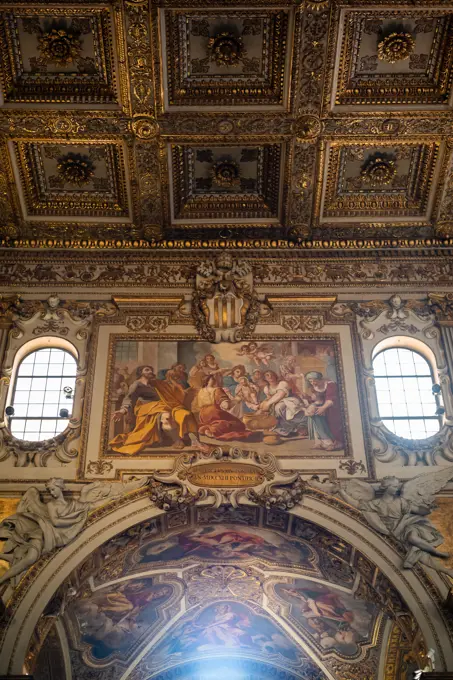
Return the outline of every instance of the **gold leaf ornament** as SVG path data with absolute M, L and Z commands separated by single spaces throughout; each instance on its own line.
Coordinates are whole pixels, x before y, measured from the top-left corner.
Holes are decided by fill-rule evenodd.
M 49 63 L 53 63 L 59 66 L 65 67 L 72 63 L 80 56 L 82 47 L 82 41 L 76 36 L 62 29 L 55 29 L 55 27 L 38 38 L 38 48 L 42 59 Z
M 159 126 L 156 120 L 152 118 L 140 118 L 132 122 L 132 129 L 138 138 L 143 139 L 149 139 L 153 138 L 157 136 L 159 132 Z
M 91 160 L 87 157 L 79 154 L 70 153 L 58 160 L 57 168 L 59 175 L 63 178 L 66 183 L 82 186 L 88 183 L 94 174 L 95 167 Z
M 395 160 L 378 155 L 367 160 L 361 170 L 361 178 L 364 183 L 374 187 L 390 184 L 396 175 L 396 171 Z
M 208 49 L 212 60 L 216 62 L 217 66 L 237 66 L 246 54 L 243 43 L 242 38 L 234 36 L 232 33 L 226 32 L 222 32 L 209 39 L 208 44 Z
M 391 64 L 408 59 L 415 49 L 415 40 L 411 34 L 406 32 L 393 32 L 381 40 L 378 44 L 378 58 L 381 60 Z
M 240 184 L 240 172 L 238 164 L 233 161 L 227 160 L 219 160 L 213 167 L 211 173 L 212 179 L 214 184 L 220 187 L 227 188 L 232 188 Z

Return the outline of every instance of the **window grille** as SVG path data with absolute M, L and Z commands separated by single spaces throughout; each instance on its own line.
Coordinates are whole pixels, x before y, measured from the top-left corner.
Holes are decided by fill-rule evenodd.
M 11 432 L 16 438 L 32 441 L 40 441 L 48 439 L 65 430 L 71 416 L 76 377 L 77 363 L 73 356 L 67 351 L 53 347 L 48 347 L 31 352 L 22 360 L 17 370 L 11 406 L 15 409 L 13 415 L 9 416 L 9 423 Z
M 435 383 L 433 376 L 432 368 L 427 360 L 419 353 L 411 349 L 392 347 L 379 352 L 373 360 L 374 378 L 380 418 L 387 428 L 398 436 L 410 439 L 423 439 L 434 435 L 441 428 L 443 410 L 441 402 L 440 389 Z

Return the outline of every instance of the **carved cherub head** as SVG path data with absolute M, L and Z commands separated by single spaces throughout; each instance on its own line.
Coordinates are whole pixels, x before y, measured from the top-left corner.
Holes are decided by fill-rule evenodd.
M 399 492 L 402 486 L 402 482 L 398 478 L 394 476 L 387 476 L 382 479 L 381 484 L 381 489 L 390 494 L 395 495 Z
M 52 478 L 46 482 L 46 488 L 47 490 L 54 499 L 61 497 L 64 489 L 65 489 L 65 481 L 61 478 Z

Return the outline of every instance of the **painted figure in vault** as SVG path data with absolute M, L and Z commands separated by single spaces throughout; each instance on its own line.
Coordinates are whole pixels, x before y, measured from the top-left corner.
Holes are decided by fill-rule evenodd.
M 268 657 L 277 656 L 289 665 L 298 665 L 301 659 L 301 655 L 295 644 L 281 632 L 273 622 L 263 616 L 258 615 L 240 602 L 220 602 L 208 606 L 194 617 L 182 620 L 161 644 L 151 651 L 149 659 L 155 666 L 170 657 L 184 657 L 196 654 L 223 651 L 231 655 L 243 652 L 259 657 Z
M 198 427 L 194 416 L 191 411 L 184 407 L 184 391 L 176 382 L 170 381 L 157 380 L 152 366 L 144 366 L 137 367 L 135 379 L 124 398 L 120 409 L 113 414 L 113 420 L 119 420 L 124 416 L 129 416 L 135 415 L 136 421 L 135 428 L 127 434 L 119 434 L 109 443 L 112 449 L 120 453 L 131 455 L 136 454 L 148 446 L 161 443 L 165 434 L 175 437 L 174 447 L 183 449 L 187 444 L 186 440 L 199 449 L 209 453 L 209 448 L 198 440 Z
M 125 652 L 131 644 L 142 636 L 157 619 L 156 607 L 169 598 L 172 592 L 172 587 L 165 585 L 153 585 L 151 579 L 131 580 L 93 593 L 88 598 L 77 601 L 74 606 L 74 612 L 81 634 L 83 643 L 89 643 L 91 655 L 97 659 L 104 659 L 116 652 Z
M 140 551 L 140 561 L 146 563 L 152 562 L 177 560 L 192 556 L 204 559 L 239 559 L 244 560 L 252 558 L 257 559 L 261 558 L 272 562 L 285 563 L 296 563 L 308 569 L 313 568 L 310 559 L 312 555 L 311 550 L 305 543 L 295 540 L 291 540 L 272 531 L 253 527 L 241 528 L 221 524 L 214 526 L 193 528 L 144 545 Z
M 275 590 L 278 597 L 291 604 L 291 615 L 317 643 L 323 649 L 333 649 L 345 655 L 355 656 L 359 650 L 359 644 L 370 639 L 373 625 L 375 608 L 372 604 L 359 600 L 354 599 L 353 595 L 323 584 L 306 580 L 298 579 L 294 585 L 277 584 Z

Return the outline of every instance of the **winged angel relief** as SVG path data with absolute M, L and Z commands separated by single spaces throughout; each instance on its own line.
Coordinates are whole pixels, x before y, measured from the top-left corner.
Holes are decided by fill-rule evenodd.
M 76 537 L 84 527 L 89 511 L 130 491 L 136 490 L 147 483 L 147 476 L 127 482 L 117 484 L 96 482 L 82 486 L 80 497 L 76 499 L 67 499 L 64 494 L 65 482 L 60 478 L 50 479 L 45 486 L 52 499 L 47 502 L 42 502 L 39 490 L 35 487 L 29 488 L 22 497 L 17 507 L 15 514 L 3 520 L 0 525 L 0 540 L 4 540 L 3 549 L 0 558 L 9 563 L 9 569 L 0 576 L 0 585 L 9 580 L 20 575 L 42 557 L 66 545 Z
M 367 521 L 375 530 L 384 535 L 394 537 L 406 550 L 403 567 L 411 569 L 419 562 L 438 571 L 446 573 L 453 577 L 453 570 L 448 568 L 435 558 L 449 558 L 449 553 L 442 552 L 436 548 L 445 541 L 441 534 L 430 521 L 428 516 L 435 507 L 435 494 L 442 490 L 453 477 L 453 466 L 417 476 L 404 482 L 393 476 L 385 477 L 378 483 L 368 483 L 358 480 L 351 480 L 345 483 L 326 483 L 310 482 L 315 487 L 338 495 L 351 505 L 360 510 Z

